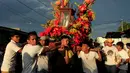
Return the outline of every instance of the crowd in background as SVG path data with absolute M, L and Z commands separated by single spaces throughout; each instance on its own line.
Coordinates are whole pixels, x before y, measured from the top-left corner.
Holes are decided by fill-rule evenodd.
M 20 36 L 18 33 L 14 33 L 11 35 L 11 39 L 9 43 L 7 45 L 5 49 L 5 51 L 1 68 L 1 73 L 130 73 L 130 48 L 130 43 L 125 44 L 122 42 L 121 41 L 114 45 L 113 44 L 114 41 L 110 38 L 109 38 L 104 41 L 104 45 L 102 48 L 99 43 L 91 41 L 93 40 L 91 39 L 87 39 L 85 40 L 81 43 L 77 45 L 72 48 L 70 45 L 70 41 L 71 41 L 70 37 L 67 35 L 63 35 L 60 39 L 60 41 L 57 41 L 53 38 L 48 37 L 50 36 L 46 36 L 38 37 L 36 32 L 29 32 L 28 34 L 27 41 L 26 43 L 22 43 L 22 46 L 19 42 L 20 38 Z M 127 49 L 124 49 L 124 46 L 127 46 Z M 19 55 L 19 57 L 16 56 Z M 18 60 L 18 61 L 16 60 L 17 58 Z

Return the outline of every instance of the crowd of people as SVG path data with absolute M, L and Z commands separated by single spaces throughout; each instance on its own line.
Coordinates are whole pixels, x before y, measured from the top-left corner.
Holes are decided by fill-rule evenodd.
M 70 37 L 66 35 L 63 35 L 60 39 L 60 43 L 58 40 L 58 42 L 53 38 L 48 37 L 50 36 L 46 36 L 38 37 L 36 32 L 30 32 L 28 33 L 27 42 L 22 45 L 22 46 L 19 44 L 20 36 L 18 33 L 14 33 L 11 35 L 11 39 L 9 43 L 8 43 L 6 47 L 4 56 L 1 68 L 1 73 L 130 73 L 130 49 L 130 43 L 125 44 L 122 42 L 121 41 L 114 45 L 113 44 L 114 41 L 110 38 L 106 39 L 104 42 L 104 46 L 101 48 L 99 44 L 93 42 L 88 39 L 85 40 L 81 43 L 77 45 L 72 48 L 70 45 L 70 41 L 71 41 Z M 19 52 L 20 53 L 22 57 L 20 57 L 21 62 L 19 62 L 22 65 L 21 70 L 18 71 L 16 67 L 16 65 L 18 62 L 16 62 L 16 56 Z M 126 45 L 128 49 L 124 49 L 124 46 Z

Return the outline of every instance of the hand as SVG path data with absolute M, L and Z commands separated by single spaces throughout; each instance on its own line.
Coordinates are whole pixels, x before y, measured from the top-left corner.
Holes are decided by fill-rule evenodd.
M 45 46 L 43 50 L 43 52 L 46 52 L 50 50 L 48 46 Z
M 130 56 L 129 58 L 129 64 L 130 62 Z
M 65 57 L 64 58 L 67 65 L 69 62 L 68 52 L 69 51 L 65 50 Z
M 100 52 L 100 48 L 93 48 L 95 49 L 90 49 L 91 51 Z
M 128 58 L 128 60 L 127 58 L 125 62 L 128 63 L 130 62 L 130 58 Z

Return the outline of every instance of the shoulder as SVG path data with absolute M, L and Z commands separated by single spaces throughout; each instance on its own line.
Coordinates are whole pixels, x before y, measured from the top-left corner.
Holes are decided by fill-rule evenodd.
M 80 56 L 85 54 L 84 53 L 83 51 L 82 51 L 81 50 L 79 54 Z
M 26 44 L 23 48 L 24 49 L 32 46 L 30 44 Z
M 90 51 L 91 56 L 92 55 L 96 55 L 98 53 L 94 51 Z
M 104 50 L 105 50 L 109 47 L 105 46 L 101 49 Z
M 41 48 L 43 47 L 39 45 L 35 45 L 35 46 L 32 47 L 34 48 Z
M 80 51 L 81 54 L 85 52 L 81 51 Z
M 123 48 L 121 51 L 121 53 L 127 53 L 127 50 L 126 52 Z
M 13 46 L 17 44 L 10 41 L 7 45 L 8 46 Z
M 89 52 L 93 54 L 97 53 L 98 52 L 92 51 Z
M 114 46 L 111 47 L 116 49 L 116 47 Z
M 114 46 L 111 47 L 117 52 L 118 51 L 116 47 Z

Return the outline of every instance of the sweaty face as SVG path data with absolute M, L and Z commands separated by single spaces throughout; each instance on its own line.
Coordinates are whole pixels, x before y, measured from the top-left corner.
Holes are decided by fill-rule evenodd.
M 38 44 L 37 43 L 37 37 L 35 35 L 31 35 L 29 39 L 27 40 L 29 44 L 34 45 Z
M 85 51 L 89 49 L 89 46 L 86 44 L 82 44 L 82 50 Z
M 117 50 L 120 50 L 121 48 L 121 46 L 117 45 L 116 46 Z
M 45 44 L 45 41 L 43 40 L 41 40 L 39 41 L 42 46 L 46 45 Z
M 63 40 L 62 38 L 61 44 L 65 46 L 67 46 L 69 42 L 69 39 L 68 38 L 64 38 Z
M 20 36 L 18 35 L 13 35 L 15 36 L 11 37 L 12 40 L 18 43 L 20 39 Z
M 108 46 L 110 47 L 114 44 L 112 42 L 108 42 L 107 45 Z
M 81 47 L 80 46 L 76 46 L 76 51 L 81 51 Z

